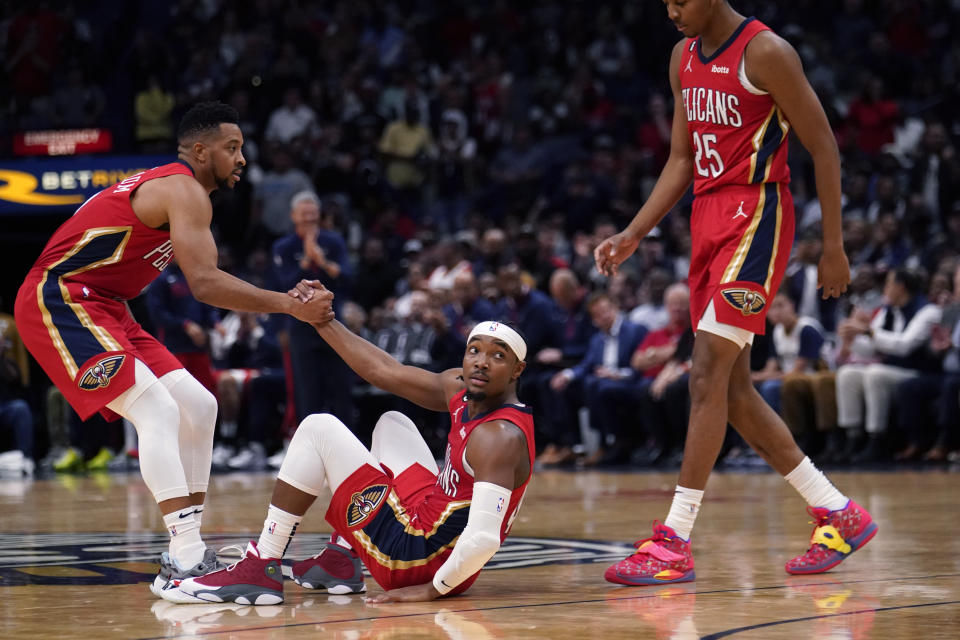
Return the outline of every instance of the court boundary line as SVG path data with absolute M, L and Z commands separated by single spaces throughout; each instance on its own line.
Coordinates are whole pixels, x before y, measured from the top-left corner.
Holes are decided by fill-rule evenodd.
M 886 607 L 871 608 L 854 611 L 818 615 L 756 624 L 713 633 L 705 636 L 701 636 L 699 640 L 717 640 L 740 633 L 774 626 L 814 620 L 856 615 L 867 613 L 876 613 L 922 607 L 950 605 L 960 604 L 960 600 L 951 601 L 924 603 Z
M 883 578 L 797 584 L 786 584 L 757 587 L 692 591 L 685 593 L 675 593 L 671 597 L 682 597 L 692 595 L 702 596 L 726 593 L 747 592 L 836 584 L 860 584 L 864 583 L 909 581 L 955 577 L 959 577 L 960 573 L 949 573 L 893 578 Z M 215 637 L 219 635 L 308 626 L 362 622 L 374 620 L 387 620 L 436 615 L 437 611 L 420 612 L 378 616 L 357 617 L 337 620 L 315 621 L 270 625 L 224 630 L 214 630 L 192 634 L 198 637 Z M 640 600 L 658 597 L 657 593 L 619 598 L 600 598 L 555 602 L 502 605 L 497 606 L 456 609 L 445 609 L 451 613 L 463 613 L 585 604 L 601 603 L 624 600 Z M 960 600 L 868 609 L 852 612 L 829 614 L 765 623 L 756 626 L 756 628 L 822 618 L 925 606 L 937 606 L 953 604 L 960 604 Z M 701 636 L 701 640 L 723 638 L 738 632 L 749 630 L 754 627 L 743 627 L 732 630 L 718 632 L 726 635 L 715 635 Z M 144 636 L 136 640 L 166 640 L 169 636 Z M 621 587 L 625 589 L 634 589 L 638 587 Z M 179 606 L 190 607 L 190 603 Z

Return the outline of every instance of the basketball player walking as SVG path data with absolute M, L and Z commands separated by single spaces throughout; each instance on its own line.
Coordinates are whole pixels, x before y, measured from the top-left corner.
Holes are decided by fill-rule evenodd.
M 183 365 L 132 318 L 125 302 L 138 295 L 176 257 L 195 297 L 206 304 L 234 310 L 289 314 L 303 321 L 322 323 L 332 319 L 331 293 L 321 288 L 305 293 L 298 299 L 284 293 L 261 290 L 216 268 L 218 255 L 210 227 L 212 209 L 209 194 L 218 188 L 234 188 L 246 163 L 241 150 L 243 139 L 235 109 L 221 103 L 200 103 L 186 112 L 178 129 L 178 160 L 134 175 L 92 196 L 54 233 L 18 291 L 15 308 L 16 323 L 27 348 L 84 420 L 100 410 L 107 418 L 127 417 L 139 433 L 140 470 L 164 517 L 170 536 L 169 551 L 161 555 L 161 571 L 150 588 L 158 595 L 171 579 L 203 574 L 217 567 L 215 552 L 204 545 L 199 532 L 210 470 L 217 405 L 215 397 L 183 369 Z
M 740 15 L 724 0 L 665 0 L 668 16 L 685 37 L 673 48 L 669 71 L 675 102 L 669 158 L 651 194 L 626 229 L 599 244 L 594 255 L 599 272 L 610 276 L 637 247 L 639 242 L 666 214 L 693 183 L 695 197 L 691 217 L 692 252 L 690 267 L 691 313 L 696 335 L 690 378 L 691 410 L 683 461 L 672 505 L 665 523 L 654 522 L 652 537 L 638 542 L 636 553 L 608 568 L 605 579 L 619 584 L 644 585 L 691 581 L 695 576 L 689 540 L 707 480 L 721 448 L 727 422 L 802 495 L 817 523 L 807 552 L 785 563 L 787 572 L 795 574 L 819 573 L 834 567 L 872 538 L 878 528 L 866 511 L 838 491 L 797 446 L 783 421 L 762 399 L 750 380 L 750 347 L 754 334 L 763 333 L 767 308 L 779 286 L 790 255 L 794 232 L 794 216 L 787 163 L 787 136 L 791 126 L 814 160 L 816 187 L 822 208 L 823 253 L 818 270 L 824 298 L 840 296 L 849 282 L 849 263 L 842 247 L 839 151 L 821 105 L 806 79 L 796 50 L 757 20 Z

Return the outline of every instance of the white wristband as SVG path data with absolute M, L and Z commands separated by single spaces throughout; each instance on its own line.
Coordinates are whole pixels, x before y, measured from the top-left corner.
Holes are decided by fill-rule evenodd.
M 467 524 L 446 561 L 438 570 L 433 579 L 434 588 L 442 595 L 448 593 L 483 567 L 500 547 L 500 530 L 510 504 L 511 490 L 488 482 L 475 482 Z

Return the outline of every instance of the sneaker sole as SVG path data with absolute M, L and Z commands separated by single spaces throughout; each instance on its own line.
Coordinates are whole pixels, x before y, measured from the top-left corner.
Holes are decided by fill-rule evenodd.
M 869 542 L 876 534 L 878 530 L 876 523 L 871 522 L 860 535 L 847 542 L 851 547 L 851 551 L 846 555 L 835 551 L 835 558 L 827 564 L 803 570 L 793 570 L 785 568 L 787 573 L 793 575 L 806 575 L 822 573 L 827 571 L 835 567 L 841 563 L 851 555 Z
M 625 576 L 617 572 L 612 575 L 605 575 L 604 577 L 608 582 L 630 586 L 648 586 L 695 581 L 695 570 L 690 570 L 678 578 L 664 580 L 651 577 L 641 577 Z
M 304 588 L 320 591 L 324 591 L 332 595 L 346 595 L 366 592 L 365 584 L 362 584 L 357 588 L 344 584 L 336 585 L 332 587 L 328 588 L 319 585 L 315 587 L 309 582 L 304 582 L 294 576 L 293 581 L 300 586 Z

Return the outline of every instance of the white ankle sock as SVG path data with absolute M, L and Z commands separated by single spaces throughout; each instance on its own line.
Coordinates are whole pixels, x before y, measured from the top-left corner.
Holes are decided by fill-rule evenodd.
M 194 510 L 194 518 L 196 522 L 198 530 L 202 527 L 202 520 L 204 509 L 204 505 L 195 505 Z
M 805 457 L 803 461 L 793 470 L 784 477 L 801 495 L 811 507 L 822 507 L 834 511 L 843 509 L 849 500 L 846 496 L 839 492 L 820 470 L 813 464 L 809 457 Z
M 334 533 L 331 538 L 331 542 L 348 549 L 352 550 L 352 546 L 348 540 L 342 536 Z
M 165 515 L 163 519 L 170 535 L 169 555 L 176 560 L 182 569 L 191 568 L 203 560 L 203 556 L 206 546 L 202 540 L 195 514 L 195 507 L 191 506 L 169 514 Z
M 691 532 L 699 510 L 704 491 L 685 488 L 677 485 L 671 507 L 664 524 L 670 527 L 685 541 L 689 541 Z
M 268 509 L 268 513 L 257 545 L 261 558 L 282 558 L 301 520 L 301 516 L 294 515 L 278 508 L 271 504 Z

